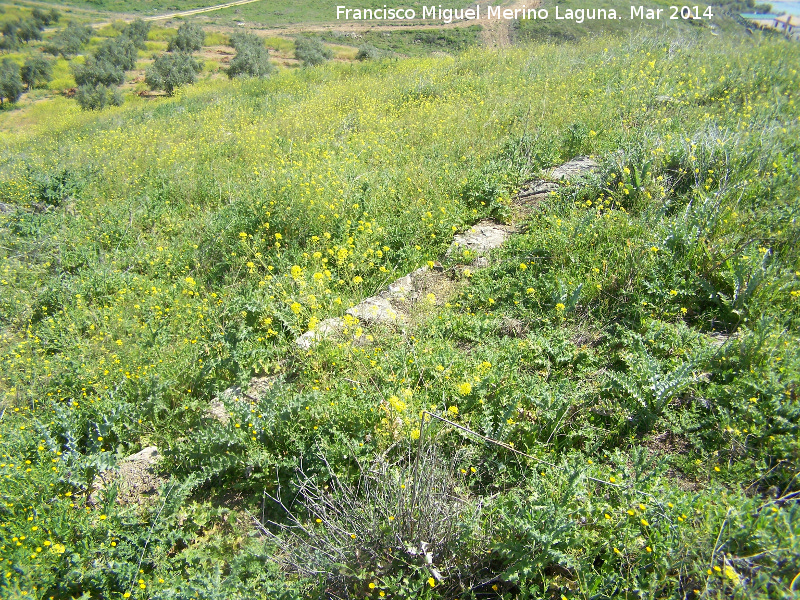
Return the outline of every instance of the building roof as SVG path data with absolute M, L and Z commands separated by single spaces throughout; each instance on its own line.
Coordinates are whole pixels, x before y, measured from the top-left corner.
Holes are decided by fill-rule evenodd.
M 776 22 L 783 23 L 790 26 L 796 27 L 800 26 L 800 17 L 792 15 L 783 15 L 776 18 Z

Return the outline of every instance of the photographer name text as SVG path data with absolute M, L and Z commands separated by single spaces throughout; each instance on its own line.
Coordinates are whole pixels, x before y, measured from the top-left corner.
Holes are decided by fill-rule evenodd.
M 476 5 L 470 8 L 447 8 L 440 6 L 423 6 L 420 12 L 414 9 L 402 7 L 394 8 L 385 5 L 381 8 L 354 8 L 340 5 L 336 7 L 336 19 L 351 21 L 382 21 L 425 20 L 439 21 L 447 24 L 458 21 L 499 20 L 511 21 L 522 20 L 567 20 L 579 23 L 594 20 L 623 20 L 627 15 L 623 13 L 618 14 L 615 9 L 597 8 L 564 8 L 557 5 L 553 11 L 541 7 L 529 8 L 525 6 L 518 8 L 507 8 Z M 642 5 L 631 5 L 629 19 L 639 21 L 684 20 L 711 19 L 713 15 L 710 8 L 693 5 L 680 5 L 665 7 L 649 7 Z

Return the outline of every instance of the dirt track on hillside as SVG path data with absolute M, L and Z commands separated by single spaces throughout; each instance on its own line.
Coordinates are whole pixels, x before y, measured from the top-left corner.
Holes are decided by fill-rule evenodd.
M 487 7 L 495 0 L 477 0 L 476 4 L 481 7 L 482 18 L 478 20 L 470 20 L 456 21 L 449 23 L 418 20 L 394 22 L 390 24 L 378 24 L 374 21 L 367 22 L 349 21 L 334 21 L 314 23 L 298 23 L 282 26 L 262 28 L 253 23 L 245 23 L 246 27 L 261 36 L 284 36 L 305 33 L 335 31 L 352 34 L 368 31 L 390 31 L 461 28 L 477 24 L 482 25 L 481 40 L 485 47 L 505 48 L 511 45 L 510 22 L 502 19 L 488 20 L 487 15 Z M 218 10 L 256 2 L 268 2 L 268 0 L 238 0 L 207 7 L 146 17 L 142 20 L 153 22 L 209 13 Z M 526 2 L 519 0 L 513 0 L 502 4 L 503 9 L 514 9 L 537 6 L 539 0 L 530 0 Z M 140 16 L 129 14 L 120 14 L 118 19 L 129 22 Z M 213 30 L 225 32 L 239 31 L 239 28 L 216 26 Z M 102 27 L 112 22 L 93 23 L 93 27 Z
M 470 20 L 456 21 L 449 23 L 424 21 L 420 20 L 395 22 L 391 24 L 375 24 L 375 22 L 337 21 L 308 24 L 293 24 L 281 27 L 273 27 L 254 30 L 260 35 L 267 36 L 295 35 L 302 33 L 335 31 L 353 34 L 366 31 L 392 31 L 433 29 L 437 30 L 459 28 L 478 24 L 484 26 L 481 35 L 481 40 L 486 47 L 507 47 L 511 45 L 510 22 L 502 19 L 488 20 L 486 7 L 494 0 L 479 0 L 475 3 L 481 7 L 482 18 L 478 20 Z M 538 6 L 538 0 L 532 0 L 525 2 L 517 0 L 503 4 L 502 9 L 519 9 L 525 6 L 529 7 Z

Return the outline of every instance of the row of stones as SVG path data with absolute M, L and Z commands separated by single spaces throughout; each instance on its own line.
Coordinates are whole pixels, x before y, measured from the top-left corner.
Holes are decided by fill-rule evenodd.
M 353 318 L 365 324 L 405 324 L 410 309 L 432 286 L 432 280 L 446 276 L 440 267 L 429 268 L 425 266 L 399 278 L 378 294 L 367 298 L 345 312 Z M 121 503 L 141 502 L 154 494 L 163 480 L 155 474 L 155 465 L 160 457 L 158 449 L 151 446 L 121 461 L 117 472 L 105 472 L 97 477 L 90 491 L 90 502 L 99 502 L 103 492 L 113 480 L 119 478 L 120 487 L 117 501 Z M 488 220 L 482 220 L 463 233 L 455 235 L 446 255 L 468 250 L 476 259 L 471 266 L 476 269 L 488 265 L 486 257 L 490 251 L 502 245 L 509 236 L 517 232 L 515 227 Z M 530 182 L 513 198 L 518 205 L 532 204 L 544 199 L 559 187 L 558 181 L 571 181 L 597 168 L 598 164 L 586 157 L 579 157 L 551 170 L 546 178 Z M 208 416 L 224 424 L 230 419 L 223 399 L 228 402 L 244 401 L 245 396 L 253 400 L 264 395 L 274 382 L 274 377 L 252 378 L 246 393 L 238 387 L 228 389 L 209 406 Z M 346 328 L 345 320 L 337 317 L 324 320 L 312 331 L 308 331 L 294 341 L 300 348 L 308 350 L 322 340 L 334 337 Z
M 347 314 L 366 325 L 377 324 L 391 325 L 404 323 L 410 307 L 422 297 L 430 275 L 428 267 L 424 266 L 398 279 L 376 295 L 367 298 L 347 310 Z M 445 256 L 449 256 L 458 251 L 468 250 L 476 259 L 472 266 L 479 268 L 487 265 L 486 255 L 492 250 L 502 245 L 509 236 L 517 232 L 515 227 L 483 219 L 464 233 L 456 235 Z M 578 157 L 551 170 L 546 178 L 529 182 L 514 198 L 517 204 L 535 203 L 559 188 L 558 181 L 570 181 L 597 168 L 597 163 L 587 157 Z M 323 340 L 334 337 L 346 328 L 345 319 L 336 317 L 323 320 L 312 330 L 305 332 L 294 341 L 303 350 L 308 350 Z

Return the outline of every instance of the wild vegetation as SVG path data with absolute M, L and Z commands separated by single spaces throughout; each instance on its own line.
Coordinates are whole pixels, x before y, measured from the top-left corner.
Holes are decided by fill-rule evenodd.
M 567 45 L 531 44 L 501 51 L 473 49 L 454 57 L 339 63 L 277 71 L 270 77 L 204 79 L 155 101 L 136 97 L 100 112 L 86 112 L 63 96 L 25 107 L 26 127 L 0 130 L 0 393 L 0 594 L 4 598 L 764 598 L 792 598 L 800 589 L 798 558 L 800 231 L 798 225 L 799 47 L 776 36 L 711 35 L 704 27 L 676 31 L 586 38 Z M 344 314 L 347 308 L 406 273 L 437 261 L 452 279 L 415 306 L 403 327 L 368 326 Z M 487 217 L 515 221 L 520 230 L 480 269 L 469 252 L 445 253 L 454 234 Z M 158 494 L 130 499 L 119 480 L 98 491 L 98 480 L 149 445 L 159 448 Z M 577 154 L 594 156 L 601 168 L 532 205 L 514 204 L 515 192 Z M 294 338 L 336 315 L 345 318 L 345 333 L 305 351 Z M 123 41 L 97 43 L 88 65 L 130 50 Z
M 429 29 L 386 31 L 365 31 L 361 33 L 354 39 L 347 34 L 334 31 L 321 34 L 321 38 L 327 42 L 339 44 L 358 43 L 359 47 L 365 45 L 371 45 L 387 56 L 425 56 L 435 52 L 461 53 L 472 47 L 478 46 L 480 33 L 484 28 L 480 25 L 472 25 L 463 27 L 448 29 Z

